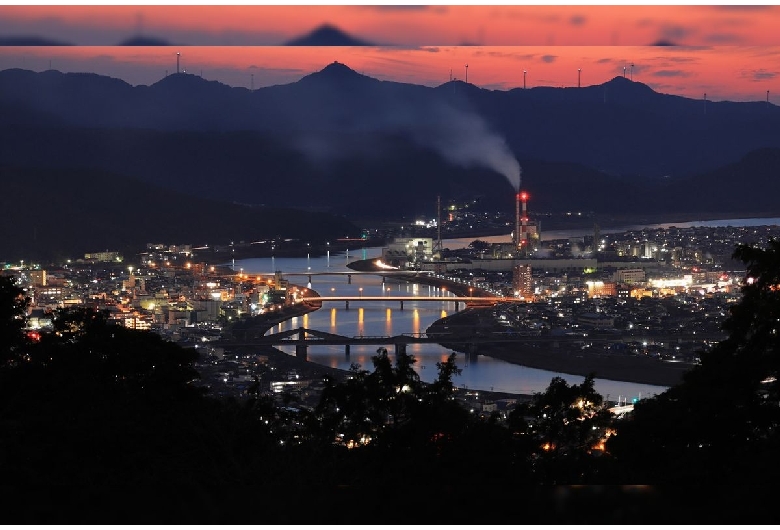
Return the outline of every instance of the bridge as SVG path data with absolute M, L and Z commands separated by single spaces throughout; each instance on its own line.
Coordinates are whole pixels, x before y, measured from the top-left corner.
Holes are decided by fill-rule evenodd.
M 413 278 L 423 276 L 429 276 L 435 273 L 431 271 L 417 271 L 395 270 L 387 270 L 383 271 L 339 271 L 307 272 L 284 272 L 278 271 L 283 276 L 306 276 L 311 284 L 313 276 L 346 276 L 348 280 L 347 284 L 351 284 L 352 276 L 371 275 L 377 275 L 382 277 L 382 281 L 385 282 L 387 278 Z M 260 273 L 260 275 L 272 276 L 276 273 Z
M 500 297 L 454 296 L 396 296 L 392 295 L 370 296 L 364 296 L 331 296 L 305 297 L 298 299 L 305 303 L 340 302 L 345 302 L 345 308 L 349 310 L 350 302 L 367 302 L 382 301 L 380 302 L 396 301 L 400 303 L 400 309 L 404 310 L 404 302 L 444 302 L 449 303 L 454 302 L 456 311 L 460 309 L 460 303 L 464 303 L 467 305 L 489 305 L 501 302 L 520 302 L 525 303 L 523 300 Z
M 446 345 L 454 344 L 465 345 L 465 350 L 470 354 L 477 354 L 479 345 L 484 344 L 511 343 L 521 344 L 526 343 L 547 343 L 553 348 L 558 348 L 563 343 L 599 343 L 636 342 L 647 340 L 668 343 L 713 340 L 723 340 L 723 335 L 712 336 L 700 334 L 657 335 L 641 337 L 632 335 L 590 336 L 586 333 L 580 333 L 569 335 L 545 335 L 529 336 L 506 332 L 434 333 L 408 333 L 392 336 L 357 336 L 349 337 L 300 327 L 294 329 L 258 337 L 248 342 L 224 343 L 235 347 L 254 346 L 295 346 L 297 357 L 307 361 L 308 346 L 317 345 L 339 345 L 345 347 L 345 354 L 349 356 L 351 345 L 376 345 L 381 346 L 390 345 L 394 347 L 396 354 L 406 353 L 407 346 L 411 344 L 432 343 Z

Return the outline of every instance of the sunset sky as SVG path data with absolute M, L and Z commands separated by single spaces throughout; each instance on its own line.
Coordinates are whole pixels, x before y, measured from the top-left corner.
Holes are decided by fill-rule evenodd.
M 662 92 L 712 100 L 765 100 L 767 91 L 771 102 L 780 104 L 780 6 L 577 6 L 467 6 L 449 5 L 411 6 L 389 5 L 361 6 L 185 6 L 39 6 L 23 6 L 0 6 L 0 37 L 7 45 L 32 36 L 77 46 L 0 46 L 0 69 L 19 68 L 42 71 L 50 67 L 64 72 L 93 72 L 122 79 L 134 85 L 153 83 L 176 70 L 176 52 L 180 50 L 182 70 L 233 86 L 258 87 L 292 82 L 337 60 L 366 75 L 380 79 L 436 86 L 449 80 L 450 74 L 462 80 L 468 63 L 468 81 L 483 88 L 503 90 L 522 86 L 525 69 L 527 86 L 577 86 L 577 70 L 581 68 L 582 86 L 599 84 L 623 73 Z M 378 46 L 348 47 L 301 47 L 280 45 L 328 22 L 349 35 Z M 166 47 L 114 46 L 134 36 L 152 37 L 173 44 Z

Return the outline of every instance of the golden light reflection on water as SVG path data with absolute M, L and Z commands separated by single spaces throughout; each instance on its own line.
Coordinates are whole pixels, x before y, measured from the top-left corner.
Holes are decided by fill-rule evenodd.
M 442 310 L 441 313 L 440 318 L 444 318 L 448 315 L 447 314 L 446 310 Z
M 358 335 L 362 336 L 364 333 L 364 310 L 362 307 L 358 309 Z
M 386 335 L 388 336 L 392 336 L 392 312 L 391 308 L 386 308 L 385 331 Z
M 308 329 L 309 328 L 308 323 L 309 319 L 309 315 L 308 314 L 304 314 L 303 317 L 303 327 Z
M 336 320 L 337 311 L 335 307 L 332 307 L 330 313 L 330 332 L 332 333 L 336 333 L 337 331 L 337 318 Z
M 420 318 L 418 309 L 415 308 L 413 312 L 412 325 L 412 333 L 416 334 L 420 332 Z

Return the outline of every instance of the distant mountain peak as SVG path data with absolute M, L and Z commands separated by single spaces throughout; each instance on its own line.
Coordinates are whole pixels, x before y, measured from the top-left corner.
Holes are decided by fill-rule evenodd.
M 334 60 L 333 62 L 329 64 L 321 70 L 308 75 L 302 78 L 301 81 L 307 82 L 312 80 L 316 80 L 332 82 L 350 82 L 360 80 L 364 81 L 369 80 L 375 81 L 375 79 L 365 75 L 361 74 L 344 64 Z
M 644 83 L 633 81 L 623 76 L 616 76 L 605 83 L 604 86 L 613 87 L 619 90 L 622 90 L 626 92 L 655 92 L 654 90 Z
M 293 46 L 368 46 L 372 44 L 353 37 L 336 27 L 330 24 L 323 24 L 306 35 L 296 38 L 287 42 L 286 45 Z
M 333 62 L 329 64 L 320 71 L 320 73 L 330 75 L 350 75 L 354 74 L 359 75 L 356 71 L 352 69 L 345 64 L 334 60 Z

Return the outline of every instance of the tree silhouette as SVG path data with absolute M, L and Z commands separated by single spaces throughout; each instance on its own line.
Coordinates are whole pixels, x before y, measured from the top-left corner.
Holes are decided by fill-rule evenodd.
M 607 436 L 607 430 L 612 422 L 612 415 L 605 406 L 602 396 L 594 390 L 594 377 L 592 373 L 579 385 L 569 385 L 563 378 L 554 377 L 545 392 L 535 394 L 531 402 L 518 405 L 509 415 L 509 426 L 516 433 L 521 449 L 521 454 L 526 454 L 531 459 L 535 473 L 542 483 L 584 483 L 599 464 L 593 459 L 601 453 L 600 443 Z
M 621 463 L 622 475 L 619 480 L 658 483 L 687 482 L 705 483 L 763 482 L 769 469 L 777 470 L 780 464 L 776 449 L 779 441 L 780 413 L 777 375 L 780 363 L 780 242 L 771 240 L 766 248 L 738 245 L 733 255 L 747 265 L 741 301 L 732 307 L 722 329 L 729 332 L 729 337 L 701 356 L 701 364 L 687 373 L 682 383 L 651 399 L 638 402 L 631 417 L 617 423 L 617 435 L 608 441 L 607 448 Z
M 23 289 L 17 285 L 15 277 L 0 275 L 0 365 L 13 360 L 19 360 L 22 353 L 22 349 L 27 343 L 24 332 L 26 324 L 26 310 L 30 300 Z

